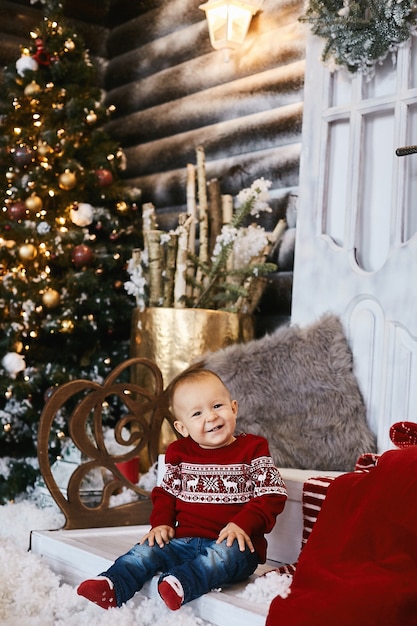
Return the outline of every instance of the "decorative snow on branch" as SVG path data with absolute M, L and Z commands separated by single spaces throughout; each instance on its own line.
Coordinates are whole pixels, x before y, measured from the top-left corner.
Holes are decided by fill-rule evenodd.
M 417 20 L 417 2 L 410 0 L 310 0 L 305 14 L 300 17 L 300 21 L 310 23 L 313 33 L 326 40 L 321 59 L 333 70 L 344 65 L 351 73 L 360 72 L 370 77 L 375 73 L 375 64 L 381 64 L 389 53 L 395 53 L 401 44 L 405 43 L 411 36 L 416 34 Z

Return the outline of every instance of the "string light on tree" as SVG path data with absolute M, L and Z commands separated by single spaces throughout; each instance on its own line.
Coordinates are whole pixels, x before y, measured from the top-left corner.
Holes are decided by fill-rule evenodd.
M 66 52 L 70 52 L 74 50 L 75 48 L 75 42 L 71 39 L 67 39 L 65 42 L 64 47 L 64 49 Z
M 21 246 L 20 245 L 19 252 L 19 256 L 22 261 L 30 261 L 34 260 L 37 256 L 37 250 L 35 246 L 31 243 L 28 243 Z
M 97 115 L 94 110 L 90 110 L 87 114 L 86 116 L 86 120 L 88 124 L 95 124 L 97 121 Z
M 128 208 L 128 204 L 126 202 L 122 201 L 123 202 L 119 202 L 116 204 L 116 208 L 118 212 L 123 213 L 127 212 L 129 207 Z

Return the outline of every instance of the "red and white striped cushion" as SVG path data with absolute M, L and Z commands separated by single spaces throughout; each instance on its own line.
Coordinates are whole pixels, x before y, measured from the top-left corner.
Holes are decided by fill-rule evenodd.
M 327 493 L 328 488 L 334 479 L 334 477 L 321 476 L 308 479 L 304 484 L 302 498 L 303 522 L 303 531 L 301 549 L 303 548 L 309 537 L 313 528 Z
M 303 530 L 301 546 L 301 551 L 310 535 L 319 513 L 322 505 L 326 496 L 328 487 L 335 477 L 328 477 L 324 476 L 311 478 L 306 481 L 303 486 L 302 501 L 303 523 Z M 281 565 L 277 570 L 280 574 L 294 574 L 297 563 Z

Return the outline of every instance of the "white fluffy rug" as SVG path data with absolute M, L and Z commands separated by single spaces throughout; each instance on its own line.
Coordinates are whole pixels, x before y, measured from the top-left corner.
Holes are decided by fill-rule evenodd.
M 0 506 L 0 625 L 5 626 L 115 626 L 165 626 L 173 626 L 173 614 L 164 605 L 162 601 L 146 599 L 137 596 L 121 608 L 105 611 L 77 595 L 73 587 L 61 583 L 59 577 L 52 572 L 39 556 L 28 552 L 30 529 L 53 529 L 63 526 L 63 518 L 60 512 L 52 507 L 40 508 L 33 502 L 29 500 Z M 288 594 L 291 578 L 272 573 L 247 586 L 244 595 L 252 602 L 258 602 L 266 605 L 278 594 L 284 597 Z M 175 626 L 210 626 L 210 624 L 197 617 L 190 606 L 185 606 L 175 614 Z

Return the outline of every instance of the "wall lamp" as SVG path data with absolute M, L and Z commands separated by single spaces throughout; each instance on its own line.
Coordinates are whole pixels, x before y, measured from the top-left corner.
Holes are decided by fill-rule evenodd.
M 208 27 L 211 44 L 216 49 L 221 49 L 225 51 L 225 60 L 229 60 L 229 52 L 236 49 L 243 43 L 249 28 L 252 16 L 256 14 L 264 0 L 210 0 L 199 6 L 200 9 L 206 12 L 206 16 L 208 23 Z

